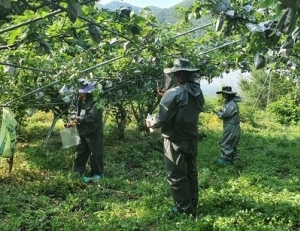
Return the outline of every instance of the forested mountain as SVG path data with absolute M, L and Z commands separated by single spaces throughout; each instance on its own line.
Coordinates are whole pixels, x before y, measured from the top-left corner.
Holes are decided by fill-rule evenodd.
M 196 0 L 185 0 L 180 3 L 173 6 L 169 8 L 161 8 L 153 6 L 148 6 L 148 8 L 150 8 L 154 15 L 156 15 L 158 22 L 163 23 L 173 23 L 177 20 L 178 16 L 178 14 L 175 9 L 176 7 L 180 7 L 180 6 L 184 7 L 188 7 L 192 5 L 192 3 Z M 113 1 L 107 4 L 98 4 L 98 7 L 101 8 L 107 9 L 113 11 L 117 10 L 121 7 L 131 7 L 134 12 L 138 13 L 143 8 L 139 7 L 123 2 L 115 1 Z
M 185 7 L 187 8 L 191 6 L 195 1 L 196 0 L 185 0 L 180 3 L 175 5 L 170 8 L 162 9 L 156 12 L 155 13 L 156 16 L 158 20 L 158 22 L 163 23 L 170 23 L 172 24 L 178 21 L 178 12 L 176 12 L 175 8 L 178 7 Z

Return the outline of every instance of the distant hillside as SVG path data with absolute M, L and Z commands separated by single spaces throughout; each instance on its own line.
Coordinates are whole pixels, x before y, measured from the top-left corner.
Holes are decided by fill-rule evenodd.
M 138 12 L 141 8 L 127 3 L 115 1 L 113 1 L 107 4 L 102 4 L 98 3 L 98 8 L 102 8 L 107 9 L 111 11 L 115 11 L 122 7 L 131 7 L 134 12 Z
M 152 6 L 148 6 L 156 17 L 159 23 L 170 23 L 172 24 L 177 21 L 178 17 L 178 13 L 176 12 L 175 8 L 179 6 L 188 7 L 192 5 L 195 1 L 196 0 L 185 0 L 180 3 L 173 6 L 169 8 L 165 8 L 163 9 L 158 7 Z M 138 7 L 127 3 L 117 1 L 113 1 L 107 4 L 98 4 L 98 8 L 103 8 L 112 11 L 118 10 L 121 7 L 131 7 L 134 12 L 137 13 L 143 8 Z
M 113 1 L 107 4 L 98 4 L 98 8 L 102 8 L 107 9 L 111 11 L 113 11 L 117 10 L 121 7 L 131 7 L 134 12 L 137 13 L 143 8 L 132 5 L 128 3 L 116 1 Z M 153 6 L 148 6 L 148 8 L 149 8 L 154 12 L 161 10 L 161 8 Z
M 187 8 L 191 6 L 195 1 L 196 0 L 185 0 L 180 3 L 173 6 L 171 8 L 163 9 L 155 13 L 156 16 L 158 20 L 158 22 L 163 23 L 168 23 L 173 24 L 178 21 L 179 15 L 179 13 L 174 9 L 177 7 L 183 7 Z

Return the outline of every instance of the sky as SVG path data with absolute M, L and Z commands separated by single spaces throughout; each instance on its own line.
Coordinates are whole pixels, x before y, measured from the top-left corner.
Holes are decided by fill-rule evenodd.
M 212 83 L 207 83 L 209 82 L 203 79 L 200 83 L 201 87 L 201 88 L 204 94 L 204 95 L 211 96 L 216 96 L 216 92 L 220 90 L 221 90 L 222 86 L 231 86 L 233 91 L 234 91 L 240 94 L 241 90 L 239 86 L 239 81 L 243 78 L 248 78 L 250 74 L 248 73 L 244 73 L 242 74 L 238 71 L 234 71 L 236 72 L 231 72 L 227 74 L 225 73 L 223 73 L 223 77 L 215 78 L 213 79 Z
M 173 6 L 183 1 L 184 0 L 146 0 L 148 1 L 142 0 L 114 0 L 116 1 L 129 3 L 129 4 L 140 7 L 155 6 L 161 8 L 168 8 Z M 110 2 L 112 2 L 112 0 L 100 0 L 98 1 L 102 3 L 100 4 L 106 4 Z

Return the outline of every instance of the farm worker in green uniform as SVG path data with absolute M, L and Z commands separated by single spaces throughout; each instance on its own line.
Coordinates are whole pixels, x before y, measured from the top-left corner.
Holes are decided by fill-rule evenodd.
M 68 126 L 77 126 L 78 131 L 80 138 L 80 144 L 76 146 L 76 149 L 74 165 L 74 172 L 79 175 L 83 176 L 88 160 L 90 159 L 90 163 L 91 169 L 90 177 L 84 177 L 85 182 L 93 181 L 97 181 L 101 179 L 103 175 L 103 134 L 102 113 L 101 109 L 97 108 L 96 103 L 93 98 L 92 92 L 95 87 L 92 82 L 86 83 L 82 82 L 77 94 L 74 99 L 70 119 Z
M 199 83 L 195 82 L 194 78 L 199 69 L 191 68 L 189 60 L 181 58 L 174 60 L 173 67 L 164 69 L 164 74 L 174 77 L 177 85 L 163 93 L 159 92 L 162 96 L 157 114 L 152 119 L 147 122 L 148 127 L 155 128 L 161 128 L 161 132 L 164 139 L 164 153 L 165 167 L 172 197 L 175 205 L 172 209 L 173 212 L 185 213 L 191 215 L 196 215 L 198 200 L 198 181 L 197 158 L 197 142 L 199 133 L 197 125 L 198 125 L 199 114 L 203 111 L 204 99 L 202 91 Z
M 221 156 L 218 161 L 221 164 L 230 165 L 234 164 L 232 163 L 239 158 L 238 153 L 237 147 L 240 140 L 241 133 L 240 124 L 240 117 L 239 108 L 236 102 L 241 102 L 241 98 L 235 94 L 238 94 L 232 91 L 232 88 L 229 86 L 224 86 L 221 91 L 217 91 L 216 94 L 221 94 L 225 101 L 222 108 L 218 111 L 214 111 L 219 118 L 223 120 L 223 133 L 220 140 L 221 152 Z

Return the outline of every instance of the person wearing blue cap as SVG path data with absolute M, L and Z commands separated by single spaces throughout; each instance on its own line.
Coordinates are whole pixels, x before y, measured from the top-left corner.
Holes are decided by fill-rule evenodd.
M 85 171 L 86 165 L 90 158 L 90 163 L 91 171 L 90 176 L 83 178 L 85 182 L 96 181 L 100 180 L 103 176 L 103 133 L 102 114 L 102 110 L 96 107 L 96 103 L 93 98 L 92 92 L 95 88 L 94 83 L 90 82 L 82 85 L 78 89 L 78 93 L 75 97 L 73 101 L 72 109 L 70 118 L 68 126 L 77 126 L 78 131 L 80 138 L 80 144 L 76 146 L 76 150 L 74 164 L 74 171 L 78 176 L 83 176 Z

